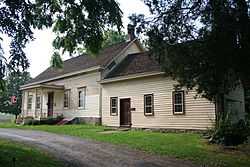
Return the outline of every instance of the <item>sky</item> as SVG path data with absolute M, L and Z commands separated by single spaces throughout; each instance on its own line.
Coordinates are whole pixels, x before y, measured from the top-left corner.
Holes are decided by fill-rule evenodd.
M 34 77 L 41 73 L 43 71 L 50 66 L 50 59 L 53 52 L 52 42 L 55 36 L 52 31 L 52 29 L 46 29 L 42 30 L 35 30 L 34 33 L 35 40 L 32 41 L 28 43 L 25 49 L 26 56 L 28 57 L 30 64 L 30 66 L 28 70 L 31 74 L 32 77 Z M 128 16 L 132 14 L 133 13 L 149 15 L 149 11 L 147 6 L 144 4 L 142 0 L 117 0 L 117 1 L 120 5 L 120 7 L 123 12 L 123 17 L 122 19 L 124 28 L 123 31 L 126 32 L 126 28 L 129 21 Z M 6 55 L 8 55 L 8 49 L 9 39 L 5 37 L 4 40 L 3 44 L 3 48 L 5 52 Z M 65 60 L 69 58 L 69 57 L 65 55 L 61 57 Z

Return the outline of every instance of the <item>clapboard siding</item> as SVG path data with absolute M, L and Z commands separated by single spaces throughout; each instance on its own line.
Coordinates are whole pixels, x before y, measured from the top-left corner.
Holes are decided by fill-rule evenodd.
M 101 77 L 100 72 L 91 72 L 93 73 L 89 73 L 73 77 L 52 82 L 48 83 L 51 84 L 60 85 L 64 85 L 65 89 L 66 90 L 70 90 L 70 105 L 68 109 L 64 109 L 62 105 L 61 108 L 62 112 L 65 117 L 100 117 L 99 107 L 99 103 L 100 85 L 97 81 L 99 81 Z M 82 88 L 80 87 L 86 87 L 86 98 L 85 109 L 79 109 L 78 106 L 78 88 Z M 63 105 L 63 94 L 57 97 L 58 101 Z
M 102 84 L 102 120 L 104 125 L 113 126 L 120 126 L 119 108 L 118 111 L 118 116 L 110 116 L 110 97 L 118 97 L 119 99 L 126 98 L 131 98 L 131 108 L 135 108 L 136 110 L 131 112 L 132 122 L 132 127 L 147 128 L 157 128 L 180 129 L 206 129 L 212 127 L 215 119 L 215 105 L 209 101 L 203 98 L 199 97 L 195 98 L 196 92 L 194 91 L 185 91 L 185 115 L 173 115 L 172 108 L 172 91 L 175 91 L 173 86 L 176 82 L 167 78 L 163 76 L 157 76 L 153 77 L 147 77 L 143 78 L 117 82 Z M 144 94 L 150 94 L 154 93 L 154 116 L 144 116 Z M 119 100 L 118 102 L 118 109 L 119 107 Z
M 24 91 L 23 100 L 24 100 L 23 105 L 23 115 L 26 116 L 37 116 L 35 115 L 47 116 L 48 106 L 47 107 L 48 99 L 48 92 L 54 92 L 54 98 L 53 115 L 55 116 L 63 114 L 65 118 L 82 117 L 95 117 L 99 118 L 100 116 L 99 104 L 100 92 L 100 84 L 96 81 L 99 81 L 101 77 L 100 72 L 90 72 L 92 73 L 87 73 L 81 75 L 46 83 L 44 84 L 59 85 L 63 85 L 65 88 L 65 90 L 70 90 L 70 101 L 69 108 L 65 109 L 63 105 L 64 103 L 64 90 L 50 89 L 43 89 L 39 88 L 35 89 L 29 89 Z M 86 98 L 85 109 L 78 109 L 78 88 L 83 88 L 81 87 L 86 87 Z M 41 99 L 42 105 L 41 109 L 35 110 L 35 104 L 36 92 L 41 94 Z M 32 109 L 28 110 L 27 107 L 27 103 L 28 93 L 33 94 Z

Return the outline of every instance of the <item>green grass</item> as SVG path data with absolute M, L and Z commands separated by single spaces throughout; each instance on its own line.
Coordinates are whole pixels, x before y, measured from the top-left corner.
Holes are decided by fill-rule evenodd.
M 13 162 L 13 158 L 15 158 L 16 159 L 15 164 L 16 167 L 35 167 L 33 166 L 40 167 L 56 167 L 63 166 L 61 162 L 55 160 L 47 154 L 31 147 L 27 146 L 26 145 L 3 139 L 0 139 L 0 166 L 3 167 L 12 167 L 14 166 Z
M 207 144 L 205 140 L 198 134 L 188 133 L 169 133 L 149 132 L 134 130 L 130 131 L 108 134 L 98 133 L 109 129 L 102 126 L 80 125 L 51 126 L 43 125 L 39 126 L 21 126 L 17 128 L 39 130 L 60 134 L 65 134 L 98 141 L 106 142 L 114 144 L 125 145 L 130 148 L 142 150 L 150 153 L 175 157 L 182 159 L 186 159 L 191 160 L 199 164 L 203 164 L 211 166 L 240 167 L 250 167 L 250 156 L 243 153 L 239 151 L 226 151 L 222 149 L 216 145 L 211 145 Z M 0 123 L 0 127 L 13 128 L 13 125 L 9 124 L 1 125 Z

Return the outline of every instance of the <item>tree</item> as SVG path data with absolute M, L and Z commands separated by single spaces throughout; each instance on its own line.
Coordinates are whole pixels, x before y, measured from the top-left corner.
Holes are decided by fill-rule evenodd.
M 124 32 L 120 32 L 113 30 L 109 30 L 105 32 L 104 33 L 104 40 L 102 46 L 102 48 L 105 48 L 106 47 L 117 43 L 126 41 L 127 37 L 125 33 Z
M 112 30 L 113 29 L 104 31 L 103 40 L 101 48 L 102 49 L 114 44 L 121 42 L 123 42 L 127 40 L 127 35 L 122 31 L 118 32 L 120 31 Z M 85 53 L 94 54 L 95 56 L 95 53 L 94 53 L 90 50 L 85 47 L 86 46 L 80 46 L 82 47 L 78 47 L 77 50 L 76 54 L 80 54 Z M 60 56 L 56 55 L 52 55 L 55 56 L 57 56 L 57 62 L 53 63 L 51 61 L 51 64 L 55 64 L 56 63 L 60 64 L 62 60 L 61 61 Z
M 33 1 L 27 0 L 20 0 L 16 1 L 12 0 L 5 0 L 0 2 L 0 34 L 6 34 L 11 38 L 10 49 L 10 61 L 7 61 L 0 52 L 0 86 L 4 86 L 3 81 L 7 71 L 24 71 L 28 68 L 29 64 L 28 60 L 25 55 L 23 49 L 27 43 L 33 39 L 33 33 L 34 29 L 40 29 L 53 26 L 53 30 L 57 35 L 53 43 L 55 49 L 55 53 L 59 51 L 66 52 L 73 53 L 79 45 L 84 45 L 93 52 L 98 52 L 102 45 L 104 28 L 116 26 L 119 31 L 122 25 L 121 18 L 122 13 L 119 6 L 115 0 L 81 0 L 77 1 L 71 0 L 37 0 Z M 2 39 L 0 36 L 0 43 Z M 52 56 L 57 58 L 57 56 Z
M 240 82 L 244 85 L 244 79 L 250 75 L 250 2 L 245 0 L 144 0 L 145 4 L 149 7 L 150 11 L 153 15 L 153 18 L 136 17 L 132 18 L 135 23 L 136 19 L 140 21 L 139 28 L 140 32 L 146 33 L 149 38 L 148 40 L 149 48 L 165 70 L 167 75 L 172 77 L 178 81 L 180 87 L 184 86 L 190 89 L 196 89 L 200 95 L 214 101 L 220 101 L 217 111 L 223 112 L 223 96 L 235 88 Z
M 29 73 L 28 72 L 24 72 L 22 73 L 12 73 L 8 76 L 7 77 L 6 86 L 6 90 L 0 92 L 0 112 L 4 113 L 8 113 L 16 115 L 16 116 L 21 113 L 22 101 L 22 93 L 20 90 L 20 86 L 26 84 L 31 78 Z M 11 102 L 11 97 L 14 96 L 15 96 L 17 101 L 13 105 Z

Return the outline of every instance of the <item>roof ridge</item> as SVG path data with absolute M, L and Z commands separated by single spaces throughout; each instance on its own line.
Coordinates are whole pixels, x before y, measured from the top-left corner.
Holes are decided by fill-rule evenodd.
M 120 41 L 122 42 L 115 43 L 110 45 L 106 47 L 101 49 L 98 54 L 102 51 L 104 51 L 106 49 L 111 48 L 115 46 L 120 45 L 124 43 L 125 45 L 125 43 L 129 43 L 132 41 Z M 83 53 L 74 57 L 72 57 L 63 61 L 63 63 L 70 60 L 81 57 L 82 56 L 87 56 L 91 57 L 96 58 L 96 56 L 93 56 L 86 53 Z

